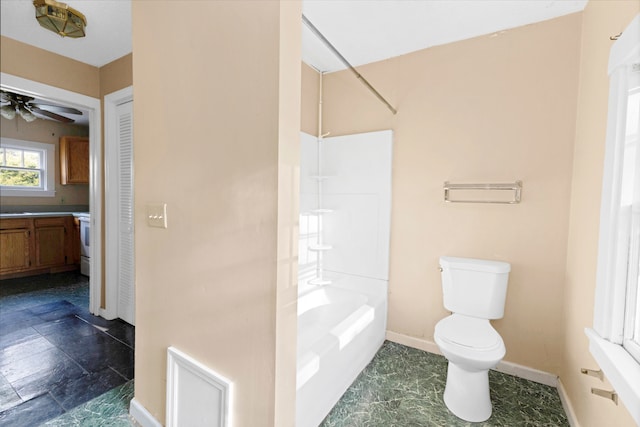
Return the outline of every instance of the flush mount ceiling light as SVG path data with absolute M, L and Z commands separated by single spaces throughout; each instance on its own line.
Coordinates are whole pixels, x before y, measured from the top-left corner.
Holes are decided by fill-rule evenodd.
M 81 38 L 85 36 L 86 19 L 83 14 L 63 3 L 57 2 L 53 0 L 34 0 L 33 2 L 36 12 L 36 18 L 41 26 L 58 34 L 63 37 Z

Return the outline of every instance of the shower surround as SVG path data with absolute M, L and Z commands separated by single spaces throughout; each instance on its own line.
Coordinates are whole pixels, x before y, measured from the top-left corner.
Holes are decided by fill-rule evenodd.
M 383 343 L 386 329 L 391 201 L 392 130 L 321 139 L 303 133 L 301 138 L 300 227 L 297 374 L 297 427 L 317 427 L 362 370 L 372 359 Z

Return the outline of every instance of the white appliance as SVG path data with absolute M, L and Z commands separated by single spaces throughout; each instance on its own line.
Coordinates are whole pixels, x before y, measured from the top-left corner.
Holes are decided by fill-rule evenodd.
M 483 422 L 491 416 L 492 410 L 489 386 L 488 371 L 499 363 L 507 352 L 502 338 L 490 323 L 491 319 L 503 318 L 510 264 L 505 262 L 449 257 L 440 257 L 444 307 L 453 314 L 437 322 L 433 338 L 448 362 L 447 377 L 443 399 L 450 411 L 461 419 L 472 422 Z
M 81 253 L 80 268 L 81 274 L 88 276 L 90 276 L 90 217 L 82 215 L 78 217 L 80 224 L 80 255 Z

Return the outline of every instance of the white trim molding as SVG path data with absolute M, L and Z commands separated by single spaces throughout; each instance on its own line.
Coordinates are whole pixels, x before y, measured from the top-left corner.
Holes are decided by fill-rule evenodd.
M 117 188 L 119 179 L 117 171 L 118 155 L 115 145 L 117 138 L 117 106 L 133 100 L 133 85 L 104 96 L 104 130 L 105 146 L 104 151 L 105 183 L 105 305 L 102 316 L 110 320 L 118 317 L 118 246 L 119 218 L 117 210 L 119 205 Z
M 434 342 L 421 339 L 398 333 L 386 330 L 386 339 L 393 342 L 428 352 L 434 354 L 442 355 L 436 343 Z
M 637 424 L 640 425 L 640 366 L 630 354 L 621 346 L 604 339 L 594 329 L 586 328 L 585 332 L 589 339 L 589 349 L 591 354 L 622 401 Z
M 579 427 L 580 425 L 577 419 L 576 413 L 570 400 L 567 392 L 560 378 L 558 378 L 557 385 L 557 389 L 561 402 L 569 423 L 570 427 Z
M 631 70 L 640 62 L 640 13 L 632 21 L 611 48 L 608 68 L 609 76 L 609 96 L 600 221 L 600 229 L 598 249 L 598 259 L 594 308 L 593 328 L 586 328 L 585 332 L 589 340 L 589 351 L 596 361 L 637 424 L 640 425 L 640 364 L 623 345 L 625 330 L 625 307 L 631 307 L 627 277 L 628 273 L 629 241 L 631 227 L 622 220 L 621 193 L 623 178 L 623 164 L 625 157 L 627 110 Z
M 167 351 L 167 384 L 166 427 L 177 427 L 193 425 L 204 425 L 212 427 L 230 427 L 232 411 L 232 382 L 186 354 L 170 346 Z
M 0 89 L 16 92 L 88 111 L 89 121 L 90 161 L 90 194 L 89 199 L 91 218 L 90 239 L 91 243 L 90 272 L 91 270 L 89 310 L 92 314 L 100 314 L 102 278 L 102 176 L 101 107 L 99 99 L 66 90 L 5 73 L 0 73 Z
M 156 420 L 146 408 L 134 397 L 130 403 L 130 407 L 129 414 L 134 420 L 137 423 L 143 427 L 162 427 L 162 424 Z

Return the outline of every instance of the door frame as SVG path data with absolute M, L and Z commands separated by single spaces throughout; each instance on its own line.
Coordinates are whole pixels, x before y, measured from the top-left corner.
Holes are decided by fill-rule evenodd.
M 103 268 L 102 263 L 102 195 L 101 110 L 100 99 L 5 73 L 0 73 L 0 86 L 3 90 L 14 91 L 43 99 L 48 101 L 60 103 L 87 111 L 89 116 L 90 173 L 89 200 L 91 219 L 90 242 L 90 273 L 89 311 L 93 314 L 100 314 L 102 279 Z
M 114 166 L 119 163 L 117 157 L 117 151 L 113 144 L 117 137 L 117 106 L 133 100 L 133 85 L 104 96 L 104 132 L 105 142 L 104 146 L 105 166 L 105 285 L 105 307 L 102 311 L 102 316 L 110 320 L 118 317 L 118 247 L 117 242 L 119 231 L 118 212 L 118 193 L 113 190 L 118 188 L 118 174 L 114 172 Z

